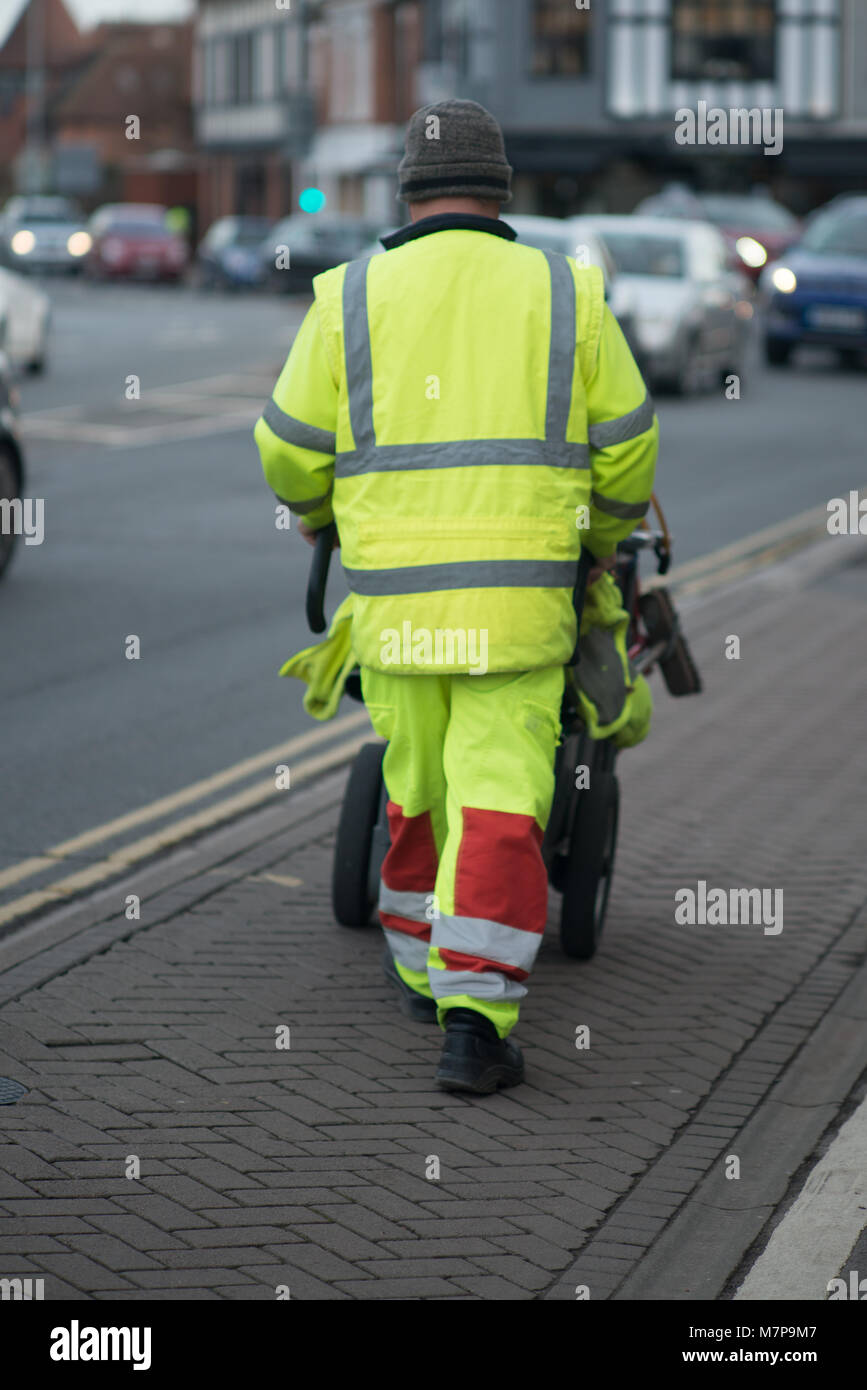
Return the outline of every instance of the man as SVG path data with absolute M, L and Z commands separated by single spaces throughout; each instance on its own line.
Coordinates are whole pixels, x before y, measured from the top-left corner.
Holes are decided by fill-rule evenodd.
M 353 603 L 352 638 L 371 722 L 388 744 L 384 761 L 391 845 L 383 866 L 379 908 L 387 945 L 385 968 L 409 1017 L 439 1023 L 446 1035 L 437 1080 L 446 1089 L 483 1093 L 523 1079 L 522 1052 L 510 1037 L 546 922 L 547 877 L 539 847 L 550 810 L 564 673 L 577 637 L 572 598 L 582 541 L 602 566 L 648 508 L 659 430 L 644 383 L 604 296 L 601 271 L 518 243 L 498 210 L 510 197 L 510 171 L 498 122 L 476 102 L 449 100 L 418 110 L 409 122 L 397 196 L 409 204 L 411 223 L 383 240 L 387 254 L 339 266 L 314 279 L 315 298 L 255 433 L 267 481 L 297 515 L 308 538 L 335 518 Z

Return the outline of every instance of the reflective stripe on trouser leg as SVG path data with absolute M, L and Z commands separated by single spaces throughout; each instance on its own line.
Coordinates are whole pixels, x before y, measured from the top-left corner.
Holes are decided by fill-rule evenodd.
M 553 769 L 563 688 L 562 666 L 517 674 L 452 677 L 451 715 L 444 750 L 447 797 L 448 834 L 441 853 L 436 891 L 441 915 L 434 918 L 428 972 L 441 1023 L 450 1007 L 469 1007 L 489 1017 L 503 1037 L 513 1028 L 544 930 L 547 913 L 547 875 L 540 849 L 553 795 Z
M 401 806 L 389 800 L 387 807 L 391 844 L 383 863 L 378 909 L 386 940 L 400 974 L 413 989 L 430 997 L 430 987 L 426 972 L 431 930 L 430 915 L 438 864 L 438 858 L 429 811 L 413 817 L 405 815 Z
M 441 676 L 404 676 L 362 668 L 362 689 L 375 730 L 388 741 L 382 772 L 389 795 L 388 811 L 391 845 L 383 864 L 379 903 L 380 921 L 398 972 L 409 986 L 429 997 L 431 992 L 426 969 L 434 892 L 439 856 L 438 846 L 445 839 L 445 787 L 442 767 L 444 734 L 448 715 L 448 685 Z
M 489 1005 L 512 1005 L 512 1009 L 482 1009 L 498 1026 L 517 1019 L 517 1002 L 528 993 L 525 985 L 542 939 L 547 913 L 547 875 L 541 855 L 542 831 L 532 816 L 463 806 L 461 836 L 454 887 L 455 914 L 443 913 L 434 923 L 432 938 L 438 968 L 429 969 L 430 986 L 437 1001 L 453 1001 L 458 995 Z M 483 906 L 497 917 L 477 915 Z M 505 925 L 502 917 L 521 925 Z

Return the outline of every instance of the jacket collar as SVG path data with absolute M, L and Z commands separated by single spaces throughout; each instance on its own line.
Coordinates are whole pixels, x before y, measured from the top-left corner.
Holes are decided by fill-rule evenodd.
M 518 237 L 514 229 L 501 219 L 463 213 L 440 213 L 413 222 L 380 239 L 386 250 L 435 232 L 452 229 L 475 230 L 502 237 L 509 240 L 514 240 Z

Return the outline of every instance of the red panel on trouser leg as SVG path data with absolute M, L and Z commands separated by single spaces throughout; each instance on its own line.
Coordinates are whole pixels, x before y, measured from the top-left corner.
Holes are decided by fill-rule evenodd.
M 406 816 L 400 806 L 389 800 L 387 807 L 391 844 L 383 862 L 382 878 L 386 886 L 396 891 L 433 892 L 438 868 L 438 857 L 430 812 L 425 811 L 416 816 Z
M 421 923 L 392 913 L 384 912 L 380 909 L 379 914 L 381 925 L 385 928 L 400 932 L 424 941 L 430 941 L 431 933 L 431 921 Z
M 541 934 L 544 930 L 547 913 L 547 875 L 541 853 L 543 833 L 533 816 L 478 808 L 462 807 L 462 835 L 457 859 L 455 889 L 455 916 L 482 918 L 515 928 Z
M 529 978 L 529 972 L 518 967 L 488 960 L 483 957 L 471 956 L 443 947 L 439 947 L 439 955 L 447 970 L 456 970 L 480 973 L 487 972 L 495 972 L 501 974 L 514 981 L 522 982 Z

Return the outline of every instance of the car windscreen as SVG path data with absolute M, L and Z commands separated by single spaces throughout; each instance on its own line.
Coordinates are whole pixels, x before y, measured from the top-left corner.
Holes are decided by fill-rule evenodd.
M 537 249 L 574 255 L 579 238 L 542 232 L 526 231 L 518 230 L 518 241 Z
M 685 274 L 685 259 L 683 242 L 675 237 L 644 235 L 626 232 L 611 232 L 607 228 L 602 234 L 618 269 L 621 273 L 672 278 L 683 278 Z
M 801 246 L 812 252 L 867 257 L 867 211 L 841 211 L 821 217 L 806 231 L 801 240 Z
M 255 247 L 259 245 L 268 233 L 270 225 L 266 220 L 257 225 L 244 224 L 238 227 L 228 241 L 229 245 L 244 247 Z
M 780 205 L 765 199 L 722 197 L 709 195 L 702 198 L 702 207 L 709 220 L 720 227 L 743 226 L 761 231 L 786 233 L 796 231 L 798 223 L 791 213 Z
M 16 211 L 15 218 L 16 222 L 27 225 L 69 223 L 78 220 L 76 213 L 70 206 L 63 204 L 26 205 Z
M 130 220 L 120 220 L 108 224 L 101 230 L 101 234 L 108 236 L 143 238 L 158 240 L 167 240 L 173 235 L 164 225 L 156 221 L 146 221 L 138 222 Z

